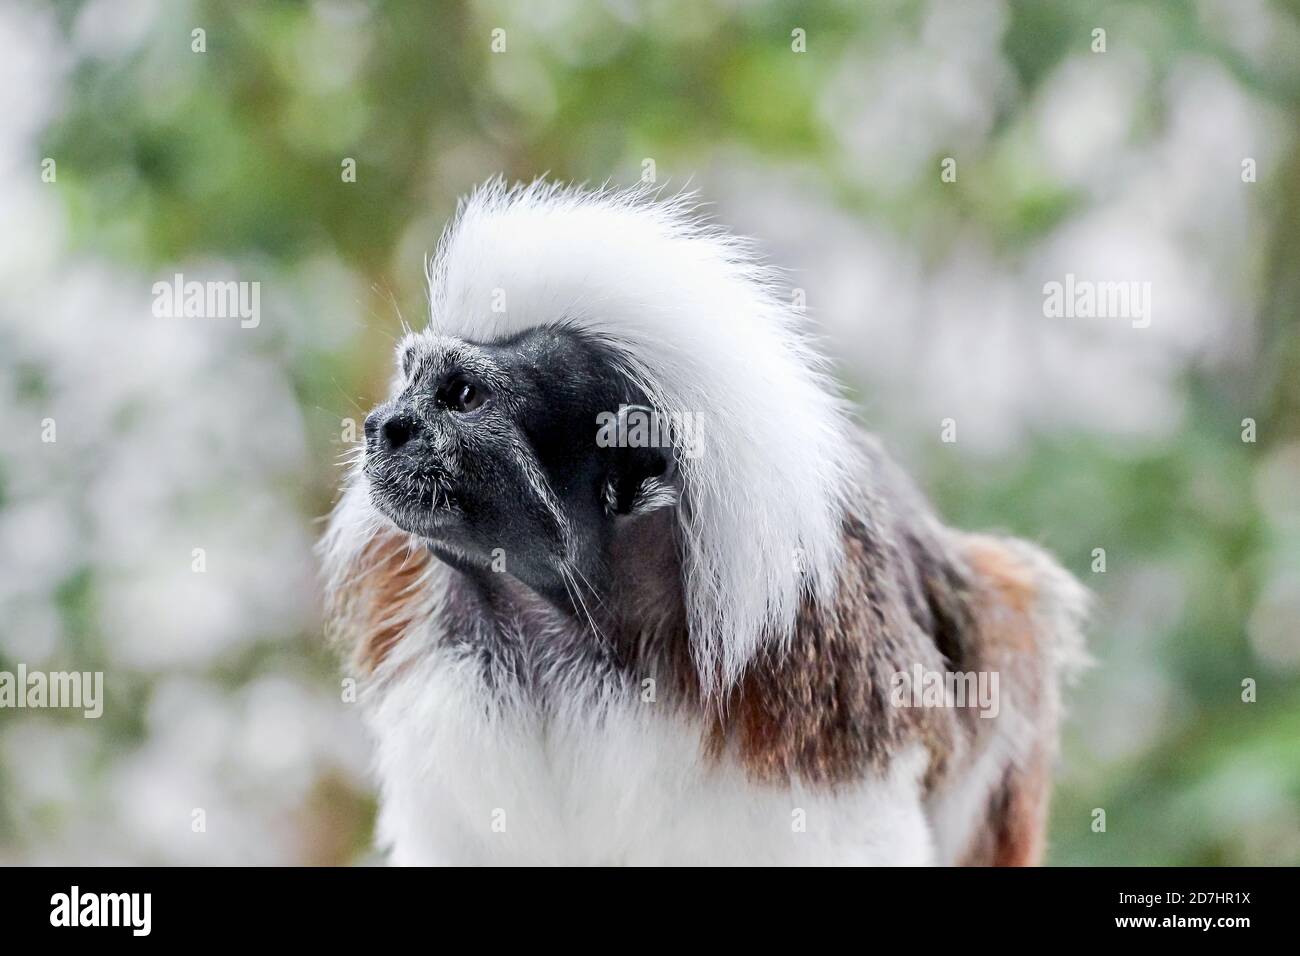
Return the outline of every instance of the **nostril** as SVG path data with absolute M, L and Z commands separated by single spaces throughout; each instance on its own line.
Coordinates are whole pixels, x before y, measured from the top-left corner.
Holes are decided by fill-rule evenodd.
M 410 415 L 399 413 L 391 416 L 381 425 L 381 432 L 384 442 L 390 449 L 395 450 L 400 448 L 407 443 L 414 434 L 417 428 L 415 421 Z

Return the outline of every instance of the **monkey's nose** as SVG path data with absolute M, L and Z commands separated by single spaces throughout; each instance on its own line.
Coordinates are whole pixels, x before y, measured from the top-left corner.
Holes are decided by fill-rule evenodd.
M 395 451 L 401 448 L 419 432 L 420 426 L 418 419 L 407 410 L 399 410 L 394 412 L 375 411 L 370 414 L 365 421 L 365 430 L 367 438 L 389 451 Z

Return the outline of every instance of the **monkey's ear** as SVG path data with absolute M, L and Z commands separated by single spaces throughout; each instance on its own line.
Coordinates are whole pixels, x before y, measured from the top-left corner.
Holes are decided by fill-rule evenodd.
M 675 450 L 671 447 L 619 447 L 613 449 L 613 463 L 608 475 L 605 496 L 607 509 L 611 515 L 638 515 L 675 504 L 678 499 L 677 471 Z

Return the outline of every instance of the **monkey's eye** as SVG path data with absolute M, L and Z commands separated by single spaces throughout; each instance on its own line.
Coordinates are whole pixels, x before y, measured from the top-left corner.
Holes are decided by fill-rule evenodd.
M 456 377 L 441 385 L 435 396 L 435 400 L 444 407 L 452 411 L 461 413 L 470 412 L 478 408 L 484 403 L 486 396 L 483 390 L 465 378 Z

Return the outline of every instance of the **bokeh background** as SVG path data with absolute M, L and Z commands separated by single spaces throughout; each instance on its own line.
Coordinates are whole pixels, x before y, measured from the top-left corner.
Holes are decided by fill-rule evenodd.
M 718 221 L 753 235 L 801 290 L 861 411 L 956 524 L 1023 534 L 1054 550 L 1098 595 L 1091 645 L 1098 664 L 1075 693 L 1053 816 L 1051 863 L 1228 864 L 1300 862 L 1300 25 L 1295 4 L 1260 0 L 829 2 L 369 2 L 357 0 L 233 4 L 120 0 L 44 4 L 5 0 L 0 22 L 0 668 L 104 670 L 108 701 L 98 722 L 70 712 L 0 710 L 0 862 L 367 863 L 374 809 L 364 735 L 322 638 L 312 545 L 335 492 L 350 427 L 382 393 L 400 320 L 423 321 L 422 265 L 461 194 L 493 174 L 635 184 L 649 168 L 667 189 L 698 188 Z M 261 323 L 153 317 L 150 286 L 175 274 L 261 282 Z M 1042 285 L 1066 276 L 1152 283 L 1152 322 L 1044 318 Z M 941 419 L 957 420 L 957 443 L 940 442 Z M 957 182 L 941 182 L 940 163 L 956 159 Z M 57 422 L 57 442 L 40 441 L 45 418 Z M 1106 810 L 1106 833 L 1092 832 L 1093 808 Z M 1256 420 L 1257 442 L 1242 442 L 1244 418 Z M 1243 679 L 1256 681 L 1257 702 L 1242 702 Z M 192 549 L 204 548 L 206 572 L 192 572 Z M 192 832 L 193 809 L 206 811 L 206 833 Z M 192 52 L 193 29 L 205 30 L 206 53 Z M 1106 572 L 1093 572 L 1093 549 L 1106 549 Z

